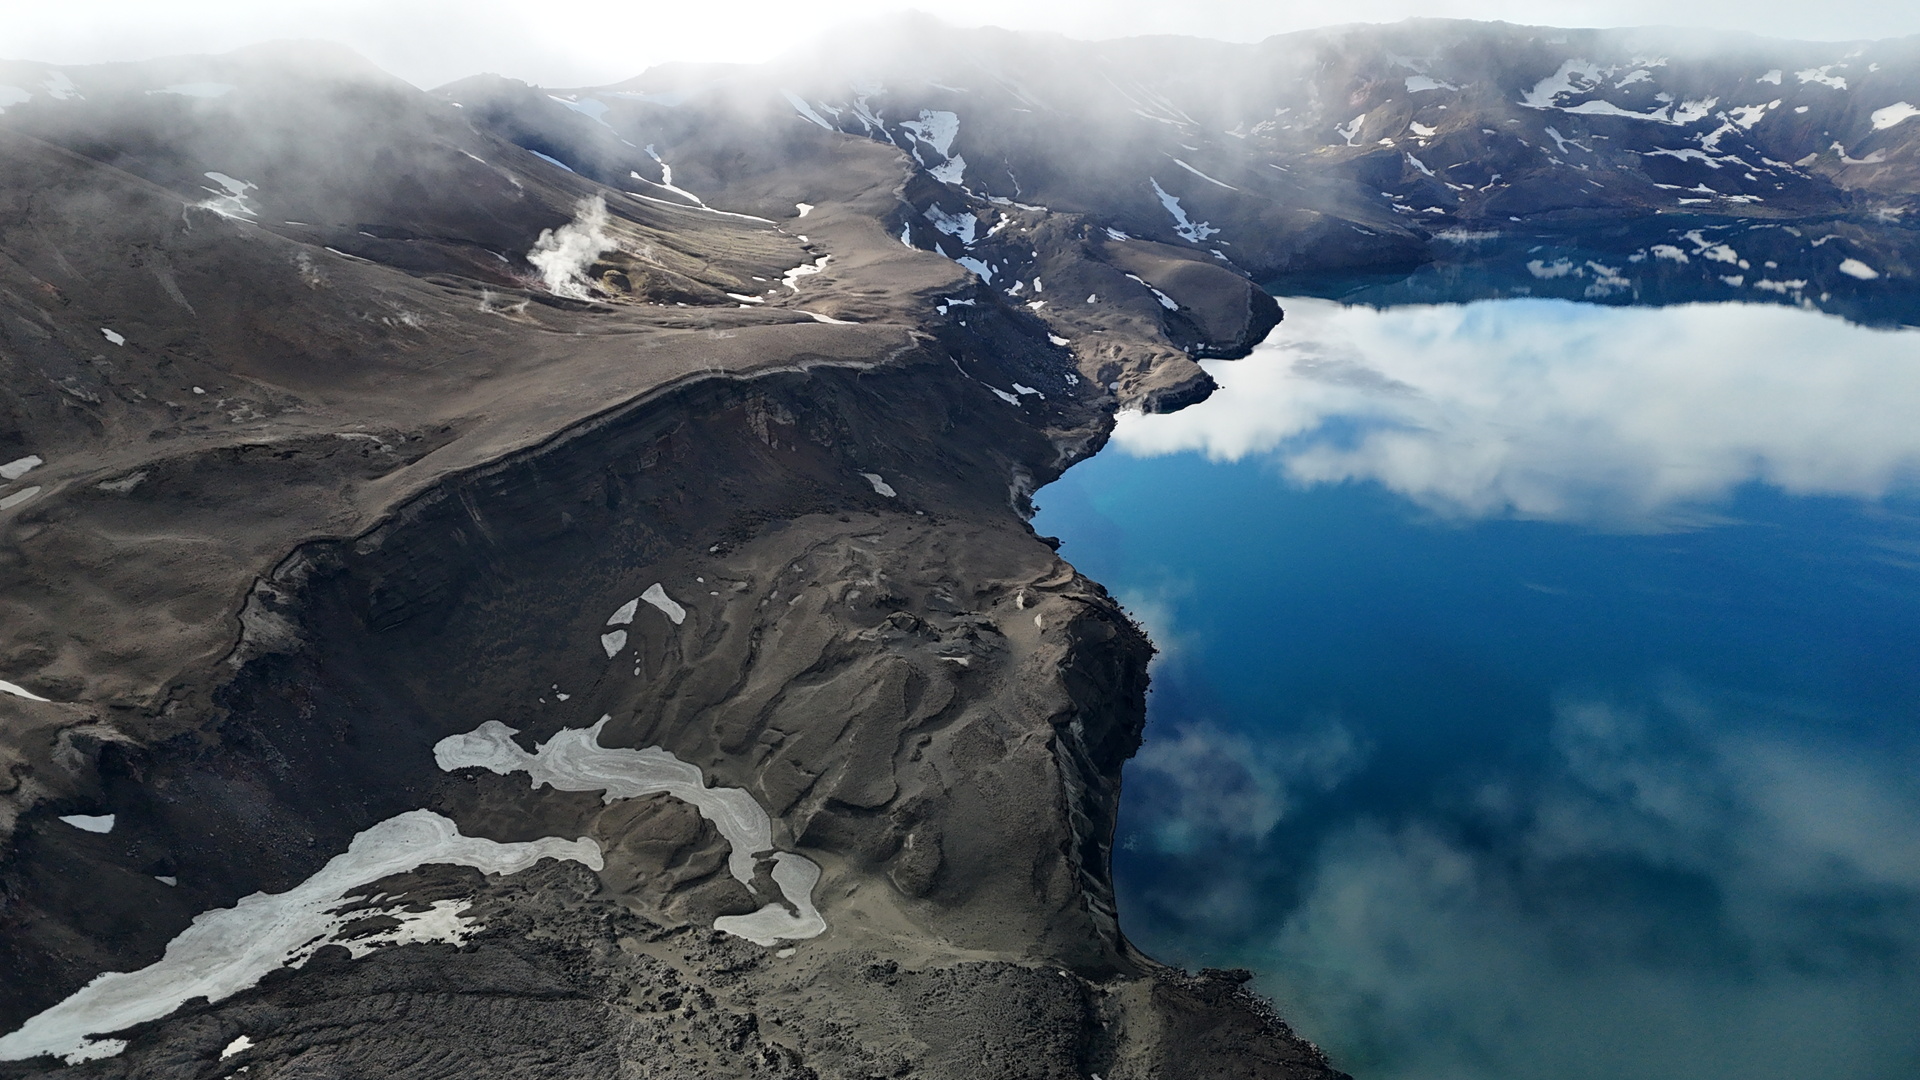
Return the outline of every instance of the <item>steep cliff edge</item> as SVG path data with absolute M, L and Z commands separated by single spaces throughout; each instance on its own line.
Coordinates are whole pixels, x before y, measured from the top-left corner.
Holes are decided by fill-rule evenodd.
M 1132 300 L 1089 317 L 1075 337 L 892 233 L 916 175 L 897 151 L 808 127 L 776 149 L 788 167 L 751 173 L 781 216 L 660 204 L 600 187 L 467 124 L 454 108 L 336 63 L 285 71 L 280 55 L 72 72 L 71 116 L 6 118 L 6 460 L 37 459 L 0 522 L 7 611 L 0 858 L 0 1074 L 512 1075 L 1029 1076 L 1336 1075 L 1229 975 L 1185 976 L 1133 954 L 1119 933 L 1106 866 L 1121 764 L 1140 738 L 1149 645 L 1104 591 L 1069 568 L 1025 524 L 1028 493 L 1098 445 L 1122 402 L 1161 408 L 1209 389 L 1187 352 L 1244 353 L 1278 317 L 1268 297 L 1229 271 L 1106 262 L 1088 224 L 1036 220 L 1028 248 L 1064 286 L 1078 272 L 1129 285 Z M 357 117 L 357 158 L 314 176 L 270 151 Z M 484 768 L 445 756 L 492 721 L 516 733 Z M 565 778 L 528 783 L 567 733 L 590 729 Z M 632 762 L 694 776 L 693 788 L 639 784 Z M 1133 282 L 1160 277 L 1190 305 L 1168 309 Z M 212 97 L 147 90 L 232 84 Z

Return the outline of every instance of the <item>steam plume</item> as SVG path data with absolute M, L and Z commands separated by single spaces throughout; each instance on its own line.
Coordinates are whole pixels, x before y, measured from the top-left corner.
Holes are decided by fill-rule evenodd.
M 574 220 L 556 230 L 543 230 L 527 257 L 529 262 L 541 271 L 542 279 L 550 291 L 556 295 L 582 300 L 588 299 L 589 280 L 585 274 L 597 256 L 604 252 L 617 249 L 619 244 L 606 230 L 609 218 L 604 198 L 597 196 L 579 202 Z

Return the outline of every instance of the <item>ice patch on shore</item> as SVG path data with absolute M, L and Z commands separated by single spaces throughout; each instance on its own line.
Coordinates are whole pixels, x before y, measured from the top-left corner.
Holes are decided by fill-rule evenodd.
M 349 893 L 381 879 L 429 864 L 468 866 L 489 874 L 515 874 L 549 858 L 578 862 L 598 871 L 604 863 L 594 840 L 546 838 L 524 843 L 504 843 L 462 836 L 453 821 L 427 810 L 414 810 L 386 820 L 356 835 L 345 853 L 334 857 L 316 874 L 283 894 L 253 893 L 232 906 L 203 913 L 168 944 L 162 959 L 134 972 L 108 972 L 0 1039 L 0 1060 L 18 1061 L 49 1053 L 75 1059 L 112 1056 L 125 1048 L 120 1040 L 95 1040 L 94 1036 L 165 1017 L 194 997 L 216 1002 L 255 985 L 267 974 L 284 966 L 301 966 L 352 917 L 335 914 Z M 401 918 L 403 926 L 374 937 L 413 941 L 447 940 L 451 916 L 442 903 L 433 912 Z
M 534 789 L 546 784 L 558 791 L 602 791 L 605 803 L 663 793 L 692 805 L 729 842 L 729 873 L 750 890 L 759 856 L 773 851 L 773 879 L 792 911 L 774 902 L 749 915 L 720 917 L 713 927 L 765 946 L 780 940 L 815 937 L 827 927 L 810 897 L 821 875 L 818 865 L 798 854 L 774 851 L 770 818 L 758 801 L 742 788 L 708 788 L 700 768 L 657 746 L 643 749 L 610 748 L 600 745 L 600 735 L 611 717 L 605 715 L 590 729 L 562 729 L 530 754 L 512 740 L 517 731 L 497 721 L 486 721 L 472 732 L 443 739 L 433 747 L 436 763 L 445 771 L 478 766 L 500 775 L 527 772 Z

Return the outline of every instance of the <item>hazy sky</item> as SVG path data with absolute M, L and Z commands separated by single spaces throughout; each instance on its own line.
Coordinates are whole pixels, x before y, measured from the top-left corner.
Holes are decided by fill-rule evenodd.
M 81 63 L 222 50 L 274 38 L 317 37 L 344 42 L 387 69 L 426 88 L 486 70 L 552 86 L 587 85 L 620 80 L 666 59 L 760 61 L 848 21 L 912 7 L 932 10 L 951 23 L 1055 31 L 1090 38 L 1173 32 L 1242 41 L 1337 22 L 1388 22 L 1418 15 L 1491 19 L 1559 26 L 1680 25 L 1744 30 L 1771 36 L 1835 40 L 1920 34 L 1920 4 L 1887 0 L 1347 0 L 1337 4 L 1282 0 L 972 0 L 949 7 L 884 0 L 733 0 L 725 4 L 631 0 L 607 5 L 538 3 L 533 0 L 59 0 L 43 3 L 10 3 L 0 21 L 0 57 Z

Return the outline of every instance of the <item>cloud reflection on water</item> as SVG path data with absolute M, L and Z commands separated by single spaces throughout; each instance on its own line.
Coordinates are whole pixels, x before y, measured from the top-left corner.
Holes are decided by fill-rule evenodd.
M 1920 950 L 1920 798 L 1910 781 L 1917 761 L 1796 732 L 1808 717 L 1673 688 L 1650 705 L 1569 699 L 1557 709 L 1554 766 L 1525 790 L 1474 791 L 1451 825 L 1443 814 L 1398 821 L 1365 818 L 1326 838 L 1302 901 L 1271 937 L 1251 946 L 1289 973 L 1282 1002 L 1323 1030 L 1366 1033 L 1366 1045 L 1350 1047 L 1347 1069 L 1384 1078 L 1553 1076 L 1562 1080 L 1631 1076 L 1891 1078 L 1907 1074 L 1920 1052 L 1910 1021 L 1920 999 L 1913 972 Z M 1505 837 L 1491 848 L 1468 837 Z
M 1136 457 L 1197 450 L 1219 461 L 1268 454 L 1288 477 L 1302 485 L 1371 479 L 1439 513 L 1471 517 L 1508 516 L 1640 527 L 1676 524 L 1746 482 L 1763 481 L 1794 494 L 1875 498 L 1920 480 L 1920 430 L 1911 405 L 1920 399 L 1920 332 L 1872 330 L 1790 307 L 1722 304 L 1622 310 L 1548 300 L 1510 300 L 1378 310 L 1298 297 L 1283 301 L 1287 320 L 1252 357 L 1207 365 L 1225 392 L 1174 415 L 1123 415 L 1114 443 Z

